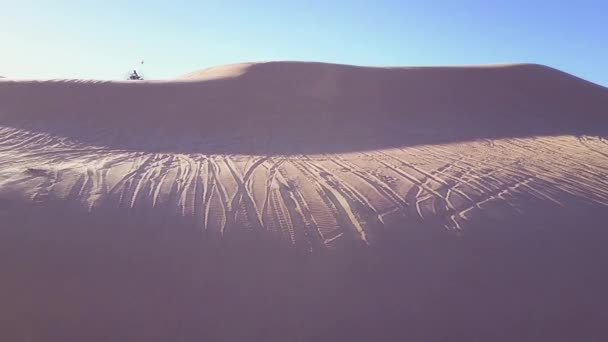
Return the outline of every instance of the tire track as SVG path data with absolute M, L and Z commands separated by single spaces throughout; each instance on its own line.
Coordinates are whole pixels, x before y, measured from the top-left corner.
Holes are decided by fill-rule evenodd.
M 218 195 L 220 201 L 217 203 L 221 210 L 223 217 L 220 218 L 219 223 L 219 233 L 223 236 L 225 232 L 228 216 L 231 209 L 226 191 L 221 181 L 220 176 L 220 169 L 218 165 L 215 161 L 213 157 L 207 159 L 208 161 L 208 169 L 213 179 L 214 185 L 215 190 Z M 210 204 L 214 202 L 210 200 Z
M 366 244 L 369 244 L 366 233 L 347 198 L 346 199 L 342 193 L 333 186 L 331 180 L 326 179 L 324 174 L 312 171 L 316 168 L 305 160 L 298 160 L 297 162 L 301 167 L 301 169 L 308 173 L 324 191 L 324 193 L 340 214 L 338 218 L 342 221 L 345 227 L 349 227 L 356 235 L 359 240 Z
M 350 169 L 354 174 L 374 188 L 380 194 L 396 207 L 402 211 L 402 212 L 406 212 L 407 205 L 399 195 L 394 191 L 385 183 L 379 178 L 342 158 L 337 155 L 331 159 L 338 166 Z
M 261 212 L 262 216 L 267 212 L 268 208 L 268 204 L 270 200 L 270 196 L 273 186 L 274 181 L 275 183 L 276 171 L 285 160 L 285 158 L 281 158 L 276 162 L 273 163 L 269 169 L 269 175 L 267 179 L 266 186 L 265 198 L 263 204 L 262 210 Z M 265 229 L 269 229 L 268 228 L 269 223 L 262 219 L 262 225 Z
M 256 168 L 263 164 L 269 157 L 262 157 L 257 160 L 250 166 L 246 170 L 245 175 L 240 175 L 232 164 L 229 159 L 225 158 L 224 161 L 227 167 L 237 184 L 237 189 L 231 201 L 231 205 L 230 206 L 231 210 L 229 214 L 230 224 L 235 223 L 237 218 L 237 214 L 242 204 L 246 205 L 243 213 L 249 217 L 254 216 L 256 221 L 250 222 L 253 220 L 248 220 L 250 225 L 254 226 L 249 228 L 257 229 L 262 228 L 262 221 L 261 214 L 257 208 L 251 194 L 250 194 L 248 189 L 251 177 Z

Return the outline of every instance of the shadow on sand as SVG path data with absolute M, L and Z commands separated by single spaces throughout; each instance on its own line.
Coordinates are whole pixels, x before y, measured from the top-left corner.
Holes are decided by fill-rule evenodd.
M 0 82 L 0 125 L 67 138 L 79 143 L 138 151 L 214 154 L 256 154 L 260 155 L 349 152 L 394 147 L 513 137 L 569 135 L 608 135 L 608 89 L 548 67 L 527 64 L 491 67 L 397 68 L 370 68 L 318 63 L 277 62 L 250 66 L 242 75 L 215 79 L 161 82 L 136 82 L 34 81 Z
M 214 238 L 199 230 L 159 224 L 114 227 L 112 220 L 127 222 L 128 218 L 79 215 L 48 209 L 32 212 L 36 222 L 0 229 L 3 306 L 0 310 L 0 336 L 5 340 L 165 341 L 170 340 L 240 341 L 366 341 L 378 339 L 385 341 L 417 340 L 422 341 L 540 341 L 605 340 L 605 291 L 608 281 L 603 262 L 608 258 L 606 230 L 598 227 L 599 222 L 607 222 L 608 214 L 603 208 L 577 207 L 574 203 L 566 209 L 552 214 L 540 207 L 523 216 L 493 221 L 483 219 L 460 236 L 421 227 L 389 227 L 385 239 L 372 246 L 351 245 L 341 249 L 310 254 L 279 243 L 266 235 L 242 231 L 230 237 Z M 56 223 L 53 227 L 43 226 L 45 221 Z

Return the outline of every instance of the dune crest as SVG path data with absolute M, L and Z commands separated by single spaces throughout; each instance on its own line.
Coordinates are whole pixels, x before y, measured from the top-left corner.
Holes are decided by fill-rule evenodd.
M 100 82 L 74 81 L 3 81 L 0 85 L 0 125 L 44 132 L 102 146 L 142 150 L 151 147 L 167 151 L 212 153 L 279 154 L 323 152 L 340 152 L 490 138 L 539 136 L 573 134 L 600 134 L 607 121 L 605 110 L 608 106 L 607 89 L 547 67 L 526 64 L 505 66 L 456 67 L 376 68 L 302 62 L 268 62 L 221 67 L 190 76 L 188 81 Z
M 227 341 L 351 341 L 394 340 L 443 341 L 606 340 L 605 291 L 608 281 L 605 270 L 608 212 L 608 89 L 545 66 L 529 64 L 453 67 L 368 67 L 302 62 L 267 62 L 211 68 L 169 81 L 0 81 L 0 297 L 0 339 L 10 341 L 159 341 L 184 340 Z
M 273 231 L 294 244 L 300 239 L 317 248 L 350 234 L 366 244 L 380 227 L 412 220 L 460 231 L 470 217 L 492 202 L 505 210 L 531 198 L 562 206 L 571 196 L 604 206 L 608 190 L 601 177 L 605 167 L 606 145 L 603 136 L 607 126 L 608 90 L 551 68 L 530 64 L 454 67 L 368 67 L 302 62 L 239 63 L 187 75 L 188 81 L 138 82 L 32 81 L 4 81 L 0 83 L 0 133 L 5 168 L 1 169 L 0 192 L 36 206 L 49 202 L 76 204 L 84 213 L 116 206 L 116 215 L 136 210 L 144 221 L 159 215 L 180 216 L 192 226 L 222 234 L 236 226 L 255 231 Z M 576 174 L 584 164 L 587 175 L 563 177 L 565 170 Z
M 219 66 L 207 68 L 202 70 L 189 73 L 177 79 L 184 80 L 207 80 L 223 78 L 232 78 L 240 76 L 245 74 L 256 63 L 238 63 L 240 64 L 235 64 Z

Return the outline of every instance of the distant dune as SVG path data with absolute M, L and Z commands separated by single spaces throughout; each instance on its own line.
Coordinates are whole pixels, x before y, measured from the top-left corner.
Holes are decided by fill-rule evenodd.
M 537 65 L 520 64 L 499 66 L 422 68 L 371 68 L 317 63 L 274 62 L 210 68 L 177 81 L 127 82 L 62 81 L 2 83 L 2 123 L 7 126 L 26 127 L 99 145 L 145 149 L 152 147 L 170 151 L 264 154 L 270 153 L 291 154 L 303 152 L 333 152 L 427 143 L 473 140 L 479 138 L 571 134 L 584 132 L 606 122 L 606 89 L 553 69 Z M 212 148 L 207 140 L 215 141 Z
M 608 248 L 608 89 L 543 65 L 517 64 L 452 67 L 369 67 L 303 62 L 241 63 L 206 69 L 169 81 L 88 81 L 84 80 L 0 81 L 0 303 L 0 338 L 9 341 L 168 341 L 175 340 L 236 341 L 563 341 L 608 339 L 605 327 Z

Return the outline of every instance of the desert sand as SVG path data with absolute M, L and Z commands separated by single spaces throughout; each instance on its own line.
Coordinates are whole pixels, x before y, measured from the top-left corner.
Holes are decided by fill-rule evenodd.
M 450 67 L 370 67 L 300 62 L 241 63 L 208 69 L 168 81 L 0 80 L 0 340 L 14 341 L 606 341 L 608 272 L 608 89 L 543 65 L 519 64 Z

